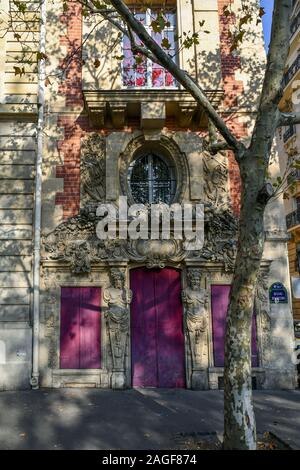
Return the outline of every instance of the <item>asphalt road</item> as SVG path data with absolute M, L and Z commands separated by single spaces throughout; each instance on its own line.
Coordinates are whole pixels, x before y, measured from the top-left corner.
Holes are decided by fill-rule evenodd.
M 45 389 L 36 391 L 0 392 L 0 449 L 106 449 L 173 449 L 177 433 L 195 433 L 217 432 L 221 434 L 223 430 L 223 393 L 219 391 L 209 391 L 205 392 L 185 390 L 149 389 L 135 389 L 123 391 L 117 391 L 93 389 Z M 254 391 L 258 432 L 271 431 L 294 448 L 300 448 L 300 390 L 295 391 Z

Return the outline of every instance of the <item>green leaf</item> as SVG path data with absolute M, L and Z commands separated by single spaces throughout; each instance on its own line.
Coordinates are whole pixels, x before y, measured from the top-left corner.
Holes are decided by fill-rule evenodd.
M 161 42 L 161 46 L 166 49 L 170 49 L 171 47 L 171 45 L 167 38 L 163 38 Z
M 239 27 L 243 26 L 243 25 L 248 23 L 251 19 L 252 18 L 250 14 L 249 14 L 247 15 L 246 15 L 240 19 L 239 23 Z
M 20 13 L 24 14 L 26 11 L 26 4 L 25 2 L 21 2 L 16 0 L 13 1 L 14 4 L 17 8 Z
M 23 67 L 21 68 L 17 66 L 12 67 L 14 68 L 14 70 L 15 76 L 19 75 L 21 78 L 23 74 L 24 76 L 25 74 L 25 68 Z
M 44 59 L 45 60 L 48 58 L 47 55 L 42 52 L 38 51 L 37 54 L 37 59 L 38 63 L 39 61 Z

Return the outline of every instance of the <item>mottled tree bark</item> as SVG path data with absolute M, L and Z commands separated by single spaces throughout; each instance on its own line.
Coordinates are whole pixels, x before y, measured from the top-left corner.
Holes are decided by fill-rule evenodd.
M 262 257 L 264 244 L 264 230 L 263 221 L 266 202 L 264 198 L 259 199 L 260 189 L 263 184 L 263 178 L 255 160 L 249 156 L 240 165 L 242 183 L 241 208 L 237 254 L 226 324 L 225 351 L 224 382 L 224 449 L 256 449 L 256 429 L 252 398 L 251 359 L 251 333 L 254 297 L 257 277 Z

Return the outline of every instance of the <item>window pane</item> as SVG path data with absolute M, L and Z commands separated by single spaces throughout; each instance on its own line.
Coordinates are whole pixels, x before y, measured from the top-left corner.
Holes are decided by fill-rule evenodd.
M 155 64 L 153 64 L 152 75 L 152 85 L 155 87 L 163 87 L 164 85 L 164 70 L 159 66 Z
M 176 25 L 176 15 L 175 11 L 167 11 L 164 16 L 165 16 L 166 20 L 169 22 L 171 27 L 175 27 Z
M 143 67 L 139 66 L 136 69 L 136 85 L 139 86 L 145 86 L 146 84 L 146 74 L 147 70 Z
M 144 58 L 144 62 L 136 64 L 131 50 L 131 46 L 129 38 L 125 36 L 123 42 L 123 53 L 124 57 L 123 66 L 124 74 L 123 83 L 125 86 L 138 87 L 142 87 L 151 86 L 156 88 L 171 87 L 175 86 L 176 82 L 171 75 L 160 66 L 151 62 L 149 59 Z M 176 18 L 175 10 L 170 10 L 163 12 L 164 19 L 169 22 L 169 25 L 160 33 L 152 31 L 150 25 L 152 21 L 157 19 L 158 12 L 160 14 L 161 10 L 153 8 L 152 10 L 147 10 L 147 14 L 143 11 L 135 10 L 135 16 L 146 28 L 156 42 L 160 45 L 164 38 L 168 39 L 168 41 L 171 47 L 165 50 L 170 57 L 175 61 L 175 40 Z M 143 44 L 134 33 L 135 40 L 138 45 Z M 128 70 L 132 68 L 132 72 Z
M 144 12 L 135 12 L 135 14 L 134 15 L 137 20 L 144 25 L 145 25 L 146 19 L 146 13 Z
M 131 68 L 125 68 L 127 67 L 123 68 L 123 82 L 125 86 L 131 86 L 129 87 L 135 86 L 135 73 L 133 69 Z
M 151 36 L 152 34 L 152 38 L 157 42 L 157 44 L 161 45 L 162 38 L 162 34 L 161 33 L 153 32 L 152 30 Z
M 172 49 L 176 48 L 175 47 L 175 31 L 165 31 L 164 34 L 165 36 L 168 40 L 170 44 Z
M 131 168 L 130 181 L 131 192 L 136 203 L 154 203 L 163 202 L 170 204 L 175 196 L 176 183 L 172 169 L 163 159 L 153 154 L 149 154 L 136 160 Z
M 176 84 L 174 77 L 169 73 L 171 72 L 166 71 L 165 76 L 165 85 L 169 87 L 170 86 L 175 86 L 175 82 Z

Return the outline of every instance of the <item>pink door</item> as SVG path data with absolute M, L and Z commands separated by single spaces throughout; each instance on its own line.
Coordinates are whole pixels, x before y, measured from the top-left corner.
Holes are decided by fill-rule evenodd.
M 144 268 L 139 268 L 131 271 L 131 288 L 133 292 L 133 298 L 131 308 L 131 333 L 132 355 L 132 379 L 134 387 L 152 387 L 185 388 L 185 365 L 183 324 L 181 298 L 181 279 L 180 272 L 174 269 L 168 268 L 160 270 L 151 270 Z
M 61 290 L 61 318 L 60 351 L 60 367 L 64 369 L 85 369 L 87 368 L 96 369 L 101 367 L 101 326 L 100 309 L 101 289 L 94 287 L 63 287 Z
M 217 367 L 224 367 L 224 356 L 225 334 L 226 317 L 228 305 L 229 303 L 230 285 L 212 285 L 211 288 L 212 312 L 213 334 L 214 358 L 214 365 Z M 256 325 L 255 316 L 253 316 L 252 331 L 252 367 L 258 367 L 258 359 L 256 337 Z

